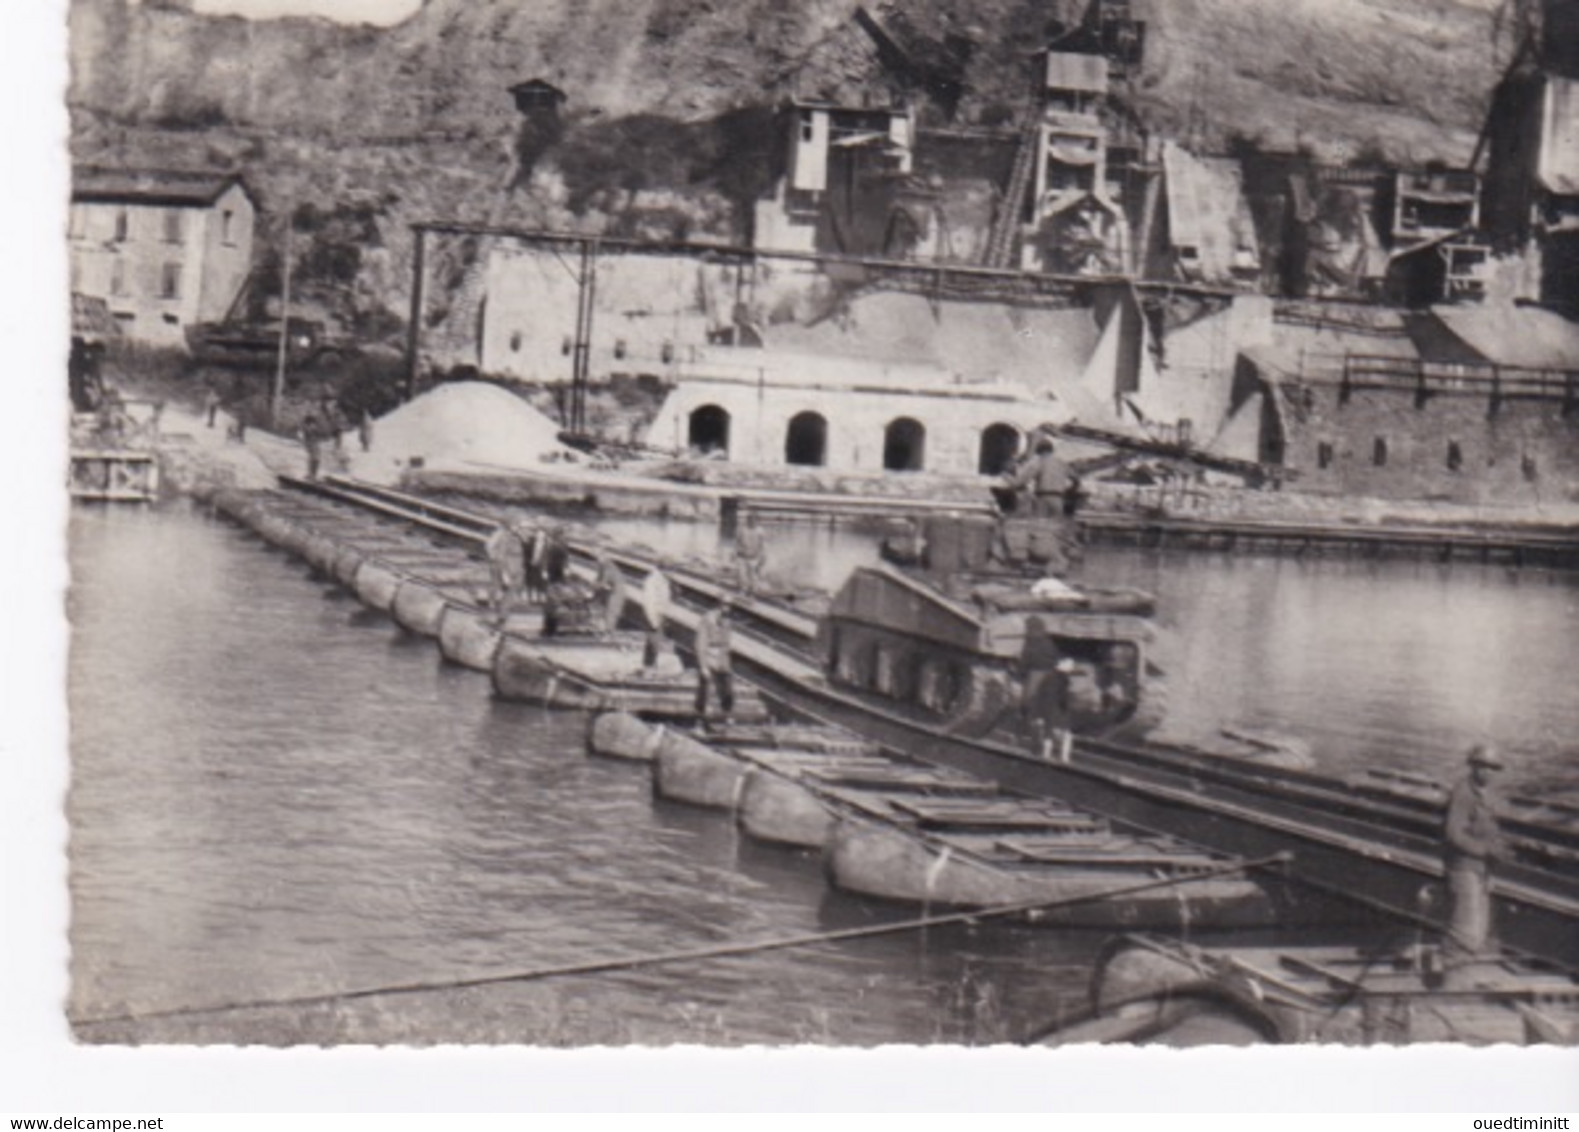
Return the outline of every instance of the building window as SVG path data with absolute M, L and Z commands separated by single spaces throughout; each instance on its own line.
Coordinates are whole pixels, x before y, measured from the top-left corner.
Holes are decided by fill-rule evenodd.
M 126 294 L 125 261 L 117 257 L 111 261 L 110 291 L 112 295 L 119 296 Z
M 897 418 L 885 428 L 883 466 L 887 471 L 920 471 L 925 469 L 925 451 L 926 429 L 920 422 L 910 418 Z
M 234 222 L 234 210 L 226 209 L 221 214 L 222 242 L 227 246 L 235 246 Z
M 1325 469 L 1331 466 L 1334 456 L 1333 446 L 1330 442 L 1322 441 L 1317 444 L 1317 463 L 1319 468 Z
M 125 208 L 117 209 L 114 222 L 114 241 L 119 242 L 126 242 L 129 238 L 129 214 Z
M 160 297 L 164 299 L 178 299 L 180 295 L 180 287 L 181 265 L 177 263 L 167 263 L 162 266 L 160 285 Z
M 1384 467 L 1387 463 L 1388 455 L 1387 440 L 1383 437 L 1376 437 L 1373 443 L 1372 462 L 1375 467 Z
M 800 137 L 803 142 L 809 142 L 813 140 L 814 134 L 814 116 L 812 112 L 804 110 L 800 112 Z
M 1022 440 L 1019 430 L 1012 425 L 1004 423 L 997 423 L 985 428 L 980 439 L 978 458 L 978 474 L 991 476 L 998 475 L 1011 471 L 1020 452 Z
M 1461 470 L 1463 463 L 1463 456 L 1461 446 L 1458 441 L 1454 440 L 1448 442 L 1446 465 L 1449 471 L 1456 472 Z
M 184 216 L 182 212 L 176 209 L 167 209 L 164 213 L 164 241 L 168 244 L 178 245 L 183 243 L 184 233 Z
M 509 341 L 509 348 L 511 352 L 519 353 L 523 341 L 521 332 L 517 331 L 511 334 Z
M 692 412 L 689 419 L 688 446 L 693 450 L 704 455 L 716 453 L 724 456 L 728 456 L 731 418 L 727 410 L 718 405 L 710 404 L 699 407 Z
M 794 416 L 788 423 L 785 442 L 785 463 L 789 465 L 808 466 L 822 466 L 826 465 L 827 433 L 827 419 L 815 411 L 805 411 Z

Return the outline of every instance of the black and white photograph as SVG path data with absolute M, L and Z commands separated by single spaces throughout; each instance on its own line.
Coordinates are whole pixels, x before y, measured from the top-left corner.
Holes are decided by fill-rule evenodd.
M 77 1047 L 1028 1047 L 1055 1061 L 1074 1047 L 1579 1047 L 1579 0 L 68 0 L 60 292 L 59 420 L 64 527 L 66 1029 Z

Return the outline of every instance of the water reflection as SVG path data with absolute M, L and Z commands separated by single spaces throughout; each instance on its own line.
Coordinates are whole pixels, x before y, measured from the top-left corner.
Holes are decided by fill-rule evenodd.
M 255 1008 L 83 1029 L 87 1041 L 670 1043 L 1007 1041 L 1082 1001 L 1088 964 L 1104 934 L 980 926 L 604 974 L 446 989 L 452 981 L 880 922 L 901 912 L 828 893 L 815 857 L 748 844 L 722 816 L 654 802 L 643 770 L 582 755 L 586 717 L 491 700 L 486 678 L 441 664 L 434 649 L 340 599 L 293 561 L 190 511 L 93 511 L 72 515 L 72 1013 L 92 1016 L 406 985 L 435 989 L 316 1005 Z M 1579 616 L 1572 579 L 1493 570 L 1097 552 L 1088 573 L 1156 592 L 1179 652 L 1168 724 L 1184 731 L 1233 717 L 1310 736 L 1328 765 L 1443 767 L 1471 731 L 1490 730 L 1507 746 L 1522 781 L 1574 787 L 1579 708 L 1569 691 Z M 771 526 L 770 556 L 821 581 L 873 555 L 872 529 Z M 717 552 L 716 529 L 672 524 L 639 535 L 694 541 L 681 547 Z

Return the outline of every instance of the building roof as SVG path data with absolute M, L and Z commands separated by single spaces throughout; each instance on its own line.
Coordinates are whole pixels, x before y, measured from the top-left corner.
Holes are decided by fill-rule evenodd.
M 1542 186 L 1550 192 L 1561 195 L 1579 195 L 1579 81 L 1549 75 L 1544 98 L 1541 145 L 1537 175 Z
M 208 207 L 234 185 L 239 185 L 245 193 L 247 187 L 238 174 L 219 172 L 118 169 L 79 166 L 73 174 L 72 200 L 78 202 L 142 204 L 170 207 Z
M 1502 366 L 1544 369 L 1579 369 L 1579 324 L 1551 311 L 1539 308 L 1501 305 L 1435 307 L 1431 314 L 1454 335 L 1487 361 Z
M 1108 92 L 1108 60 L 1103 55 L 1048 51 L 1046 64 L 1045 85 L 1048 89 L 1071 90 L 1102 94 Z
M 525 98 L 541 97 L 563 102 L 569 97 L 562 89 L 541 78 L 533 78 L 510 86 L 507 91 L 516 97 L 518 102 Z
M 1433 312 L 1409 313 L 1404 319 L 1405 328 L 1421 360 L 1428 363 L 1450 365 L 1485 364 L 1488 359 Z
M 1279 324 L 1274 345 L 1242 348 L 1238 353 L 1255 364 L 1263 377 L 1273 381 L 1311 375 L 1330 376 L 1341 371 L 1344 354 L 1380 355 L 1437 365 L 1497 365 L 1513 368 L 1579 370 L 1579 324 L 1546 309 L 1503 304 L 1467 305 L 1438 306 L 1427 312 L 1391 313 L 1402 322 L 1404 335 L 1387 337 Z

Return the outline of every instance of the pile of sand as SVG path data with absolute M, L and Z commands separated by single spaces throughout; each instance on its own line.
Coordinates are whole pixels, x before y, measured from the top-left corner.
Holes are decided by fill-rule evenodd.
M 481 464 L 497 468 L 530 468 L 550 459 L 566 458 L 572 452 L 557 441 L 558 425 L 518 397 L 497 386 L 478 382 L 444 384 L 374 421 L 371 451 L 362 453 L 354 430 L 345 435 L 345 451 L 350 454 L 349 472 L 356 477 L 379 483 L 394 483 L 409 467 L 454 468 Z

